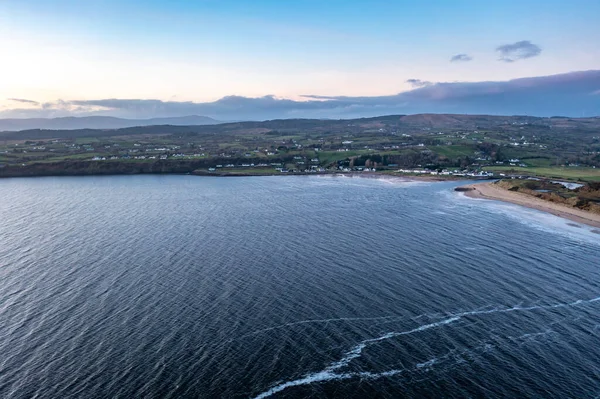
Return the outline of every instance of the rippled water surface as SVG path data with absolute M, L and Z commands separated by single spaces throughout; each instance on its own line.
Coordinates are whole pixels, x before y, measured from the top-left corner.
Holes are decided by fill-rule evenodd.
M 333 177 L 204 178 L 189 176 L 0 179 L 0 398 L 147 398 L 448 397 L 517 397 L 594 398 L 600 395 L 600 236 L 592 230 L 543 213 L 496 202 L 468 199 L 452 191 L 458 183 L 427 183 Z

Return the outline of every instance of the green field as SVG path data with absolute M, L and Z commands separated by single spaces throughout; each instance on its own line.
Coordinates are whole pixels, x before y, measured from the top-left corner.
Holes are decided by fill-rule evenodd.
M 72 173 L 91 173 L 98 170 L 121 172 L 126 171 L 150 173 L 161 171 L 192 172 L 223 165 L 236 165 L 220 173 L 252 174 L 273 173 L 271 167 L 263 172 L 255 168 L 243 168 L 244 164 L 280 164 L 289 170 L 312 171 L 314 166 L 329 170 L 360 170 L 368 165 L 379 170 L 415 169 L 480 171 L 484 168 L 492 171 L 553 177 L 558 179 L 600 181 L 600 118 L 569 119 L 516 116 L 508 117 L 430 114 L 419 116 L 389 116 L 348 120 L 313 120 L 303 119 L 229 123 L 201 126 L 146 126 L 114 130 L 92 129 L 55 131 L 0 132 L 0 161 L 4 175 L 38 174 L 47 172 L 60 173 L 62 167 Z M 77 161 L 92 161 L 94 157 L 106 158 L 89 163 Z M 506 166 L 510 164 L 523 164 L 523 168 Z M 148 163 L 156 163 L 156 167 L 147 167 Z M 574 169 L 568 165 L 582 165 Z
M 567 180 L 596 181 L 600 181 L 600 168 L 559 167 L 533 167 L 527 168 L 507 166 L 493 166 L 484 168 L 486 170 L 498 173 L 509 173 L 533 175 L 541 177 L 554 178 Z
M 219 168 L 214 171 L 210 171 L 210 173 L 207 169 L 203 169 L 196 171 L 202 174 L 208 175 L 212 174 L 219 175 L 225 174 L 240 175 L 266 175 L 281 174 L 273 168 L 255 167 L 248 167 L 246 168 Z
M 321 151 L 315 156 L 320 159 L 321 165 L 327 165 L 333 162 L 355 156 L 369 153 L 369 151 L 352 151 L 342 151 L 341 152 L 335 151 Z
M 437 154 L 444 156 L 448 158 L 454 158 L 464 156 L 474 156 L 474 147 L 465 145 L 449 145 L 447 146 L 442 146 L 428 147 Z

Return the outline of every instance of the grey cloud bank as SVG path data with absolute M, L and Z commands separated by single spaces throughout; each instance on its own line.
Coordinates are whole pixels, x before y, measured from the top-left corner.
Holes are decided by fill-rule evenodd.
M 594 94 L 600 92 L 600 69 L 547 76 L 516 79 L 507 81 L 463 82 L 441 82 L 435 83 L 414 79 L 407 80 L 415 88 L 395 95 L 363 97 L 304 95 L 305 102 L 278 98 L 271 95 L 258 98 L 251 98 L 239 96 L 227 96 L 216 101 L 203 103 L 167 101 L 148 99 L 105 99 L 86 101 L 60 101 L 22 108 L 0 110 L 0 117 L 8 118 L 107 115 L 126 118 L 148 118 L 175 117 L 189 115 L 202 115 L 221 120 L 260 120 L 282 118 L 347 118 L 377 116 L 386 114 L 449 113 L 507 115 L 524 114 L 536 116 L 589 116 L 600 115 L 600 95 Z

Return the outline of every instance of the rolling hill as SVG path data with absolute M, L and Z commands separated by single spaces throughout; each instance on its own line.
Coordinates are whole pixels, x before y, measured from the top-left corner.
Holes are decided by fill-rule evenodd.
M 200 125 L 208 125 L 215 124 L 220 122 L 211 118 L 203 116 L 192 115 L 191 116 L 160 118 L 144 119 L 128 119 L 106 116 L 72 117 L 52 118 L 8 119 L 0 119 L 0 131 L 16 131 L 42 129 L 47 130 L 66 130 L 89 129 L 117 129 L 140 126 L 165 125 L 187 126 Z

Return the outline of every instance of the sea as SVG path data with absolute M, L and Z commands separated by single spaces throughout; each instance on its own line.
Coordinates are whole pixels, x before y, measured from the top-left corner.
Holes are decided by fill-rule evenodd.
M 535 210 L 493 201 L 472 199 L 452 190 L 462 182 L 428 182 L 337 176 L 205 177 L 186 175 L 16 178 L 0 180 L 0 398 L 591 398 L 600 398 L 600 231 Z

